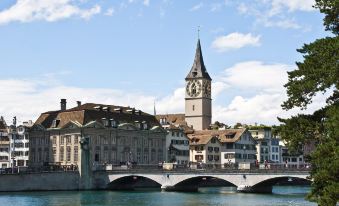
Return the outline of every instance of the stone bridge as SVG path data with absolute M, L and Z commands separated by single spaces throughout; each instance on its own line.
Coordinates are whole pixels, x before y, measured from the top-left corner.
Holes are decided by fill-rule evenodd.
M 197 191 L 198 187 L 207 182 L 216 181 L 224 183 L 224 185 L 236 187 L 239 192 L 270 193 L 272 192 L 272 186 L 281 181 L 293 181 L 297 179 L 307 180 L 309 173 L 308 171 L 259 171 L 261 170 L 253 171 L 187 171 L 183 172 L 177 171 L 137 171 L 128 170 L 124 171 L 95 171 L 92 178 L 92 184 L 95 189 L 132 189 L 138 186 L 146 186 L 161 187 L 162 190 L 167 191 Z

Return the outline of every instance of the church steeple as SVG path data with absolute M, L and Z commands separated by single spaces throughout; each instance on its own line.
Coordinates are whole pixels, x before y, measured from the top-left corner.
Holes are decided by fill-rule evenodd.
M 203 130 L 208 129 L 211 123 L 212 117 L 212 106 L 211 91 L 212 93 L 211 82 L 212 80 L 208 73 L 204 64 L 200 43 L 200 39 L 198 38 L 194 62 L 192 67 L 186 78 L 185 107 L 185 120 L 188 126 L 192 126 L 194 130 Z
M 201 48 L 200 39 L 198 39 L 196 50 L 195 57 L 192 68 L 185 79 L 186 80 L 200 78 L 211 80 L 211 78 L 208 73 L 204 64 Z

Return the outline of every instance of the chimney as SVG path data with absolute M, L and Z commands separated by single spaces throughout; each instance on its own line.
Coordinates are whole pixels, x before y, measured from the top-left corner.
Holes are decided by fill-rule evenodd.
M 61 107 L 61 111 L 65 111 L 66 109 L 66 103 L 67 105 L 66 99 L 61 99 L 60 105 Z
M 81 101 L 77 101 L 77 106 L 80 107 L 81 105 Z

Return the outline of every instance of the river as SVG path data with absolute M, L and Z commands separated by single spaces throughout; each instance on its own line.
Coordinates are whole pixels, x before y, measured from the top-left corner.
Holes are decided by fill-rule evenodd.
M 158 205 L 163 206 L 209 206 L 213 205 L 238 206 L 315 206 L 316 204 L 306 201 L 305 197 L 310 188 L 306 186 L 275 186 L 273 189 L 273 194 L 245 194 L 235 192 L 233 187 L 220 187 L 200 188 L 198 192 L 194 193 L 167 192 L 153 191 L 130 191 L 126 192 L 106 191 L 90 191 L 50 192 L 33 192 L 11 193 L 0 193 L 0 205 L 3 206 L 108 206 L 112 205 L 117 206 L 154 206 Z

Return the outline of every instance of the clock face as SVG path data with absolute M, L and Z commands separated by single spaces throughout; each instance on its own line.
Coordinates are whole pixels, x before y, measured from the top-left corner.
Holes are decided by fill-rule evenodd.
M 202 85 L 203 95 L 206 97 L 211 97 L 211 82 L 209 81 L 204 80 Z
M 187 83 L 186 90 L 187 94 L 191 97 L 196 97 L 200 94 L 202 90 L 202 86 L 200 82 L 196 80 L 192 80 Z

